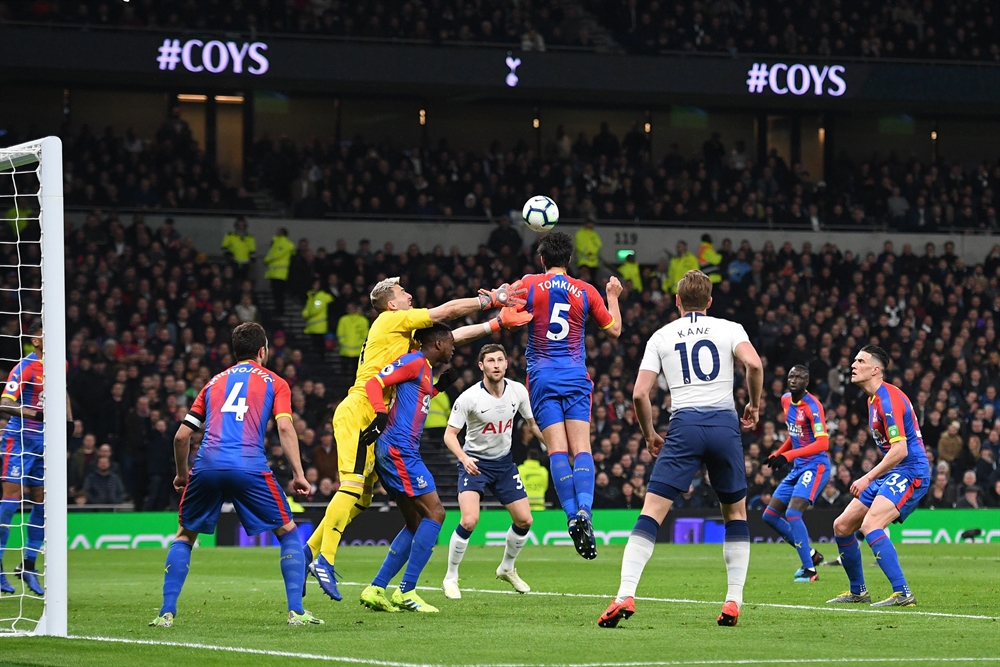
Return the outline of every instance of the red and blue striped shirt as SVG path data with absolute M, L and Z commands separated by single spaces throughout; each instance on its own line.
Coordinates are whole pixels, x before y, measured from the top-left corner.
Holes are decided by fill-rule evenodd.
M 39 409 L 44 409 L 43 376 L 43 363 L 35 352 L 31 352 L 17 363 L 8 376 L 7 382 L 0 397 L 10 399 L 20 406 Z M 43 428 L 42 421 L 13 415 L 8 422 L 7 429 L 12 432 L 24 430 L 42 432 Z
M 437 393 L 432 384 L 432 369 L 426 357 L 419 350 L 402 356 L 366 383 L 367 394 L 375 412 L 387 412 L 383 399 L 383 387 L 396 386 L 395 398 L 388 412 L 388 422 L 385 431 L 379 438 L 380 443 L 397 447 L 419 450 L 420 439 L 429 410 L 431 400 Z
M 525 310 L 533 314 L 533 319 L 528 325 L 529 334 L 526 352 L 528 376 L 546 369 L 565 369 L 575 367 L 586 373 L 585 327 L 588 316 L 593 316 L 600 329 L 607 329 L 614 325 L 614 318 L 608 310 L 599 292 L 593 285 L 559 272 L 550 272 L 543 274 L 529 274 L 522 277 L 522 285 L 528 290 Z
M 195 467 L 226 470 L 239 469 L 259 469 L 267 466 L 264 444 L 267 424 L 273 412 L 275 419 L 282 416 L 291 417 L 291 399 L 290 390 L 286 381 L 253 361 L 244 361 L 215 376 L 201 391 L 192 405 L 184 423 L 196 430 L 204 427 L 204 437 L 195 461 Z
M 869 426 L 876 444 L 884 454 L 889 452 L 892 444 L 901 440 L 906 440 L 907 456 L 896 466 L 917 472 L 922 476 L 929 476 L 929 466 L 920 429 L 912 405 L 906 395 L 898 388 L 893 385 L 883 382 L 874 395 L 869 398 Z
M 795 460 L 795 465 L 799 467 L 809 466 L 815 463 L 824 463 L 829 465 L 829 458 L 827 452 L 829 441 L 823 406 L 815 396 L 806 392 L 798 403 L 792 401 L 791 393 L 785 393 L 781 398 L 781 403 L 785 413 L 785 420 L 789 435 L 788 448 L 784 446 L 779 450 L 786 458 Z

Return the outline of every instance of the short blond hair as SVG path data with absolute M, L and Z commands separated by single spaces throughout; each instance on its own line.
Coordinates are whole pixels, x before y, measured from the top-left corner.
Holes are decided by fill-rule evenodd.
M 393 295 L 393 287 L 399 284 L 400 277 L 390 277 L 381 281 L 374 286 L 370 294 L 370 301 L 377 312 L 383 312 L 388 309 L 388 303 L 391 299 Z
M 712 292 L 712 284 L 710 278 L 702 271 L 693 269 L 686 272 L 683 278 L 679 281 L 677 293 L 680 298 L 682 307 L 688 311 L 699 311 L 707 308 Z

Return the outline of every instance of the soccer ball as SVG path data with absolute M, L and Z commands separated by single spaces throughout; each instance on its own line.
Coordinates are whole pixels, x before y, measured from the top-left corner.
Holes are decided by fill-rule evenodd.
M 522 217 L 526 225 L 533 230 L 537 232 L 544 232 L 553 228 L 559 220 L 559 212 L 558 207 L 553 200 L 544 196 L 538 195 L 529 199 L 525 204 L 522 210 Z

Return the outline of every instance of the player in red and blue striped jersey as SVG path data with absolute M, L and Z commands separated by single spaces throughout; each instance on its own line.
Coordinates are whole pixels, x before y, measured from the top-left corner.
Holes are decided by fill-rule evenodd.
M 429 560 L 445 515 L 432 475 L 422 460 L 419 451 L 420 440 L 432 397 L 450 386 L 458 376 L 452 368 L 442 373 L 437 384 L 432 384 L 433 366 L 450 361 L 454 351 L 454 337 L 447 324 L 438 323 L 414 333 L 421 349 L 404 355 L 367 382 L 365 387 L 376 416 L 374 422 L 361 434 L 364 445 L 375 438 L 375 463 L 379 478 L 394 499 L 404 517 L 405 526 L 395 538 L 377 575 L 361 595 L 361 603 L 376 611 L 395 611 L 402 610 L 435 613 L 438 609 L 424 602 L 415 589 L 420 575 Z M 406 568 L 399 587 L 388 600 L 384 589 L 405 564 Z M 390 409 L 384 404 L 383 389 L 395 386 L 395 398 Z
M 539 242 L 538 251 L 545 273 L 526 275 L 520 283 L 528 290 L 524 310 L 532 314 L 527 347 L 527 382 L 532 412 L 547 444 L 553 483 L 568 520 L 569 532 L 580 555 L 590 560 L 597 556 L 591 521 L 595 474 L 590 443 L 590 425 L 593 383 L 587 372 L 584 340 L 587 319 L 592 317 L 608 336 L 616 339 L 621 333 L 621 317 L 617 300 L 623 289 L 617 278 L 612 277 L 606 285 L 607 308 L 597 288 L 567 275 L 566 268 L 573 252 L 573 242 L 566 233 L 549 231 Z
M 232 502 L 246 532 L 253 535 L 272 530 L 280 542 L 280 565 L 289 609 L 288 624 L 297 626 L 323 623 L 302 607 L 302 586 L 305 565 L 301 541 L 286 498 L 267 465 L 264 446 L 267 423 L 273 413 L 280 441 L 293 472 L 292 488 L 299 494 L 306 494 L 310 488 L 302 469 L 297 438 L 292 423 L 290 389 L 283 379 L 263 367 L 268 357 L 267 335 L 259 324 L 247 322 L 233 330 L 233 353 L 240 362 L 216 376 L 202 389 L 175 435 L 174 446 L 177 472 L 173 487 L 182 494 L 179 510 L 179 531 L 167 554 L 160 615 L 149 625 L 170 628 L 177 611 L 177 601 L 189 568 L 192 548 L 199 533 L 213 533 L 224 502 Z M 192 470 L 188 474 L 188 461 L 191 435 L 202 428 L 205 433 Z
M 827 602 L 834 603 L 853 603 L 870 602 L 870 595 L 866 589 L 860 550 L 855 533 L 860 529 L 873 552 L 880 567 L 892 585 L 894 591 L 890 597 L 871 606 L 909 606 L 917 604 L 901 568 L 896 550 L 885 531 L 890 522 L 903 523 L 929 489 L 930 469 L 917 419 L 910 401 L 900 389 L 883 381 L 890 360 L 885 350 L 876 345 L 867 345 L 857 354 L 852 366 L 852 382 L 862 388 L 869 397 L 869 426 L 876 444 L 883 453 L 883 459 L 870 471 L 851 485 L 850 492 L 855 497 L 833 524 L 842 563 L 850 580 L 850 591 Z
M 2 485 L 2 497 L 0 501 L 0 565 L 6 545 L 13 516 L 19 510 L 22 500 L 22 487 L 30 495 L 32 506 L 26 529 L 27 537 L 22 564 L 16 568 L 17 575 L 34 594 L 41 596 L 45 593 L 38 579 L 35 563 L 44 540 L 44 458 L 42 410 L 44 406 L 42 353 L 43 343 L 41 322 L 37 322 L 30 327 L 28 335 L 34 350 L 18 362 L 10 372 L 0 398 L 0 412 L 10 416 L 0 440 L 0 481 Z M 0 593 L 14 593 L 15 589 L 7 580 L 0 566 Z
M 818 398 L 806 391 L 809 381 L 809 369 L 803 365 L 795 365 L 788 371 L 787 382 L 790 391 L 781 397 L 789 437 L 766 462 L 775 472 L 784 467 L 790 460 L 794 460 L 793 468 L 779 485 L 763 515 L 764 521 L 773 527 L 787 543 L 795 548 L 801 560 L 801 568 L 794 574 L 794 581 L 799 583 L 816 581 L 818 577 L 815 567 L 823 560 L 823 555 L 811 549 L 808 532 L 801 515 L 816 499 L 830 477 L 830 463 L 828 454 L 829 438 L 826 427 L 824 410 Z

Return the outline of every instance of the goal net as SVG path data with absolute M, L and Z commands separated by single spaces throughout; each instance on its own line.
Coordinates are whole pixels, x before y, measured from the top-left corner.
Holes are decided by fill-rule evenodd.
M 41 634 L 65 636 L 67 632 L 67 573 L 66 384 L 62 143 L 57 136 L 0 149 L 0 371 L 4 385 L 0 402 L 0 480 L 4 483 L 0 504 L 0 554 L 4 576 L 0 602 L 0 635 Z M 42 350 L 35 350 L 31 341 L 41 325 Z

